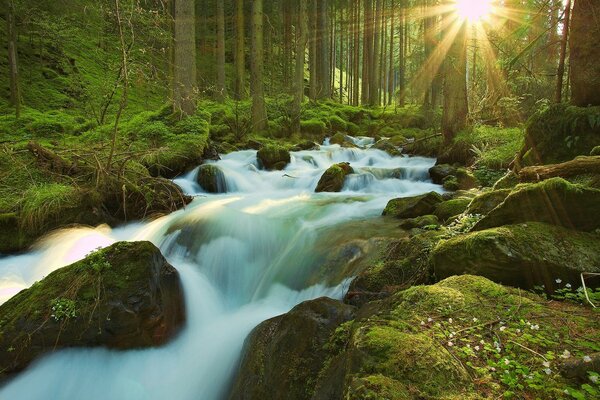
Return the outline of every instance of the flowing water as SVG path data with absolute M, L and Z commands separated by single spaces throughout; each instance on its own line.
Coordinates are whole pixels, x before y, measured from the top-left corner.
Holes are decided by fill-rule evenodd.
M 107 227 L 70 229 L 58 232 L 44 240 L 31 253 L 0 259 L 0 303 L 54 270 L 80 259 L 93 250 L 121 240 L 149 240 L 156 244 L 181 274 L 188 316 L 185 329 L 177 338 L 162 348 L 122 352 L 103 349 L 81 349 L 61 351 L 42 359 L 0 389 L 0 399 L 123 400 L 151 399 L 202 400 L 219 399 L 225 395 L 235 370 L 245 337 L 261 321 L 286 312 L 302 301 L 323 296 L 342 298 L 348 279 L 331 288 L 321 284 L 311 285 L 321 256 L 316 250 L 319 240 L 331 230 L 353 221 L 378 217 L 390 198 L 415 195 L 441 188 L 429 182 L 427 172 L 435 160 L 423 158 L 392 157 L 381 151 L 365 148 L 348 149 L 326 144 L 319 150 L 292 153 L 292 161 L 284 171 L 268 172 L 257 169 L 256 151 L 241 151 L 227 155 L 215 164 L 223 171 L 221 186 L 228 188 L 225 194 L 205 194 L 196 182 L 198 168 L 175 182 L 196 199 L 186 208 L 149 223 L 137 223 L 113 230 Z M 350 162 L 356 173 L 348 178 L 342 193 L 313 193 L 319 179 L 328 166 L 343 161 Z M 356 137 L 355 144 L 368 147 L 373 141 Z

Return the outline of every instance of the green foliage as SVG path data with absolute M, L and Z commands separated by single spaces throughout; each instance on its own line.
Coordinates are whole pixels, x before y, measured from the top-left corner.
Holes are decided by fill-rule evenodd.
M 495 183 L 499 181 L 506 173 L 506 170 L 497 169 L 493 169 L 489 168 L 484 165 L 478 165 L 473 171 L 474 175 L 483 187 L 493 187 Z
M 309 120 L 301 121 L 300 125 L 301 127 L 301 132 L 310 135 L 316 136 L 320 136 L 325 134 L 327 130 L 327 126 L 323 121 L 315 119 L 311 119 Z
M 481 125 L 475 127 L 470 131 L 466 131 L 459 133 L 455 140 L 455 146 L 468 147 L 475 158 L 475 165 L 497 170 L 506 169 L 513 160 L 523 145 L 524 141 L 524 136 L 523 131 L 519 128 L 501 128 Z
M 148 141 L 152 147 L 157 147 L 164 143 L 171 134 L 170 130 L 167 127 L 164 123 L 160 122 L 152 122 L 143 126 L 137 135 L 140 139 Z
M 52 301 L 51 305 L 51 309 L 52 313 L 51 316 L 55 321 L 59 321 L 71 319 L 77 317 L 77 306 L 75 301 L 70 299 L 63 298 L 59 298 Z
M 203 136 L 207 137 L 209 134 L 209 129 L 210 125 L 208 121 L 200 116 L 195 115 L 188 117 L 184 118 L 176 123 L 173 128 L 173 134 L 180 135 L 185 134 L 195 136 Z
M 21 223 L 24 228 L 33 231 L 38 231 L 42 230 L 53 220 L 61 217 L 61 215 L 67 209 L 76 206 L 80 200 L 80 192 L 73 186 L 55 183 L 39 186 L 34 186 L 25 192 L 21 205 Z

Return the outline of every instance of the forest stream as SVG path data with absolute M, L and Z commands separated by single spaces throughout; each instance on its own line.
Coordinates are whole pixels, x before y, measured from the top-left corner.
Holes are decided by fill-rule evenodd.
M 440 186 L 430 183 L 428 171 L 435 163 L 434 159 L 415 157 L 393 157 L 382 151 L 368 148 L 374 143 L 370 138 L 351 138 L 358 148 L 346 148 L 326 143 L 318 150 L 294 152 L 285 170 L 268 172 L 259 169 L 255 150 L 230 153 L 214 163 L 223 172 L 219 186 L 228 193 L 207 195 L 197 183 L 198 168 L 174 182 L 196 199 L 186 208 L 149 223 L 134 223 L 111 230 L 107 227 L 65 229 L 45 239 L 31 252 L 0 260 L 0 298 L 2 302 L 57 269 L 74 262 L 99 247 L 105 247 L 115 242 L 147 240 L 156 244 L 167 258 L 180 272 L 185 294 L 187 322 L 183 332 L 165 347 L 134 351 L 115 351 L 103 349 L 82 349 L 61 351 L 40 360 L 3 387 L 0 393 L 1 399 L 129 399 L 218 399 L 227 395 L 229 385 L 235 373 L 245 338 L 256 325 L 267 319 L 286 312 L 301 302 L 323 296 L 341 299 L 351 277 L 346 277 L 333 286 L 324 281 L 315 285 L 315 275 L 328 250 L 318 247 L 319 242 L 332 233 L 349 238 L 356 234 L 347 224 L 359 220 L 378 218 L 389 199 L 443 190 Z M 313 193 L 319 179 L 331 163 L 350 162 L 355 173 L 349 176 L 341 193 Z

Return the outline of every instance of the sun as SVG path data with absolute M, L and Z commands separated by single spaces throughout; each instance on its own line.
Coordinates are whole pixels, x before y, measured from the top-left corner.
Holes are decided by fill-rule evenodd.
M 490 16 L 493 10 L 493 0 L 456 0 L 455 8 L 458 14 L 461 18 L 466 20 L 470 22 L 477 22 Z

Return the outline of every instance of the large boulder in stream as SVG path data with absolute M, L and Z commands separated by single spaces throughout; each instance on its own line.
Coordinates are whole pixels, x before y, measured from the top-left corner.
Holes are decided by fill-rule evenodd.
M 512 225 L 465 234 L 440 243 L 435 248 L 432 253 L 435 276 L 440 279 L 454 275 L 467 274 L 480 275 L 499 283 L 529 289 L 543 285 L 550 292 L 557 288 L 557 280 L 575 285 L 580 281 L 580 273 L 585 272 L 600 272 L 600 234 L 581 232 L 543 223 L 532 222 L 526 224 Z
M 327 169 L 320 179 L 314 192 L 340 192 L 343 188 L 345 182 L 346 176 L 351 174 L 354 172 L 352 168 L 349 163 L 345 162 L 336 164 Z
M 269 170 L 283 170 L 291 160 L 290 152 L 284 148 L 280 146 L 274 145 L 267 145 L 260 149 L 257 153 L 257 157 L 260 164 L 264 169 Z
M 254 329 L 245 342 L 244 351 L 239 370 L 229 397 L 231 399 L 273 399 L 298 400 L 310 398 L 308 382 L 314 382 L 317 378 L 327 354 L 325 347 L 330 336 L 341 324 L 354 318 L 355 308 L 326 297 L 301 303 L 286 314 L 267 320 Z
M 165 259 L 154 245 L 148 242 L 120 242 L 90 255 L 85 259 L 51 273 L 43 280 L 20 292 L 0 307 L 0 370 L 4 375 L 20 371 L 35 359 L 43 354 L 70 347 L 94 347 L 101 346 L 118 349 L 144 348 L 164 344 L 178 332 L 185 320 L 184 298 L 179 274 Z
M 506 198 L 503 202 L 496 207 L 485 217 L 475 225 L 474 230 L 483 230 L 509 224 L 515 224 L 523 222 L 534 221 L 563 226 L 568 228 L 586 231 L 592 231 L 600 228 L 600 190 L 571 183 L 560 178 L 554 178 L 535 184 L 525 184 L 517 186 Z
M 435 192 L 431 192 L 419 196 L 400 198 L 390 200 L 383 211 L 383 215 L 392 216 L 396 218 L 403 219 L 419 217 L 420 216 L 433 214 L 437 205 L 443 201 L 443 197 L 439 194 Z
M 197 180 L 198 184 L 202 187 L 202 189 L 209 193 L 223 193 L 227 192 L 227 185 L 225 180 L 225 176 L 223 172 L 218 166 L 211 164 L 202 165 L 199 169 Z

